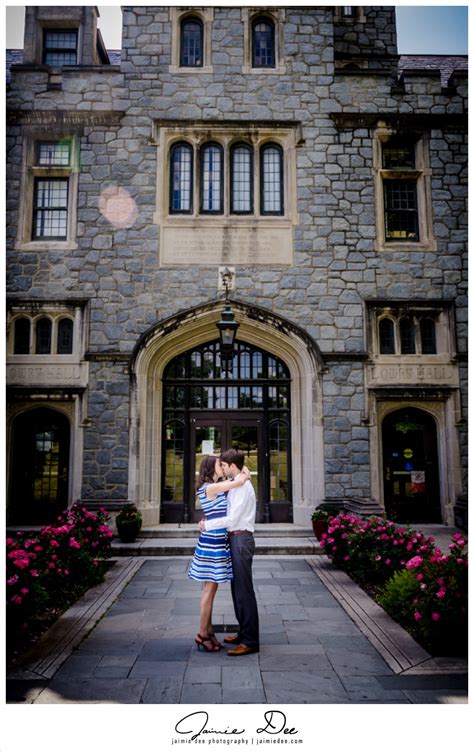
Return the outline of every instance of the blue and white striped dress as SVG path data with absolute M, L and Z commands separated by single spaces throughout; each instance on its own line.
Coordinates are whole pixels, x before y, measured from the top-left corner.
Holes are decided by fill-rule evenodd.
M 226 582 L 232 579 L 232 565 L 226 527 L 211 531 L 204 531 L 200 535 L 194 555 L 188 573 L 189 578 L 201 581 Z M 198 490 L 197 495 L 204 513 L 206 520 L 216 519 L 227 515 L 227 494 L 223 492 L 219 493 L 213 501 L 206 496 L 206 487 L 210 484 L 205 484 Z

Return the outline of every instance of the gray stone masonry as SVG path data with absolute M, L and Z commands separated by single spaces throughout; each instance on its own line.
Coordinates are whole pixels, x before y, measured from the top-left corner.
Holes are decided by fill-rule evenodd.
M 362 421 L 365 397 L 363 358 L 367 348 L 365 299 L 444 299 L 454 302 L 457 352 L 463 357 L 467 349 L 467 291 L 465 250 L 467 239 L 467 141 L 459 122 L 466 111 L 464 79 L 447 95 L 438 76 L 407 76 L 404 93 L 392 93 L 393 75 L 335 73 L 334 50 L 346 54 L 396 55 L 394 9 L 386 6 L 365 7 L 366 21 L 349 34 L 347 23 L 334 26 L 332 7 L 284 8 L 284 73 L 243 73 L 243 25 L 240 7 L 214 8 L 211 44 L 213 73 L 170 73 L 172 32 L 169 7 L 123 6 L 122 65 L 63 71 L 61 89 L 49 89 L 47 71 L 13 69 L 6 107 L 17 116 L 39 111 L 88 114 L 118 113 L 120 125 L 103 125 L 93 122 L 68 128 L 81 140 L 77 208 L 77 247 L 36 251 L 17 244 L 22 163 L 26 137 L 33 133 L 32 126 L 12 123 L 7 132 L 7 226 L 8 294 L 19 300 L 88 298 L 90 320 L 89 353 L 132 353 L 140 336 L 156 323 L 184 309 L 205 304 L 214 293 L 215 267 L 198 263 L 177 269 L 160 267 L 159 228 L 154 219 L 157 201 L 157 147 L 153 142 L 153 122 L 162 119 L 193 121 L 284 121 L 301 124 L 302 142 L 296 149 L 298 223 L 293 232 L 294 258 L 293 267 L 238 266 L 235 297 L 290 319 L 314 338 L 323 353 L 361 357 L 329 365 L 324 377 L 324 417 L 327 497 L 370 495 L 369 439 Z M 434 237 L 438 250 L 379 251 L 376 240 L 373 127 L 365 123 L 351 129 L 337 128 L 333 114 L 357 113 L 436 117 L 428 131 Z M 92 364 L 88 395 L 91 426 L 85 431 L 83 489 L 85 498 L 127 499 L 128 410 L 129 378 L 126 364 Z M 118 185 L 128 193 L 137 218 L 130 227 L 116 227 L 100 212 L 99 199 L 107 188 Z

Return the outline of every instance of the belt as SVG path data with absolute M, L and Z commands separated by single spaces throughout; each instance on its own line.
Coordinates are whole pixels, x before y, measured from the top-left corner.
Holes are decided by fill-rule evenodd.
M 228 534 L 230 536 L 239 535 L 247 533 L 252 534 L 252 531 L 248 530 L 232 530 L 234 531 L 229 531 Z

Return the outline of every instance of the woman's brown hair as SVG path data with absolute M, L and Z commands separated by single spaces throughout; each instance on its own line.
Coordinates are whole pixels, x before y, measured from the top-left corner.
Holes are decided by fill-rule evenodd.
M 206 483 L 215 483 L 214 477 L 215 469 L 216 462 L 218 458 L 215 456 L 205 456 L 201 462 L 199 472 L 199 480 L 197 486 L 199 488 Z

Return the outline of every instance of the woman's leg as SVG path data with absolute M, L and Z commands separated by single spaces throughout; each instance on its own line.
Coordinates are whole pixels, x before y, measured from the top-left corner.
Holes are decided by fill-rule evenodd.
M 218 583 L 209 581 L 203 583 L 200 607 L 200 623 L 199 632 L 202 637 L 205 637 L 212 633 L 212 613 L 214 598 L 218 587 Z

